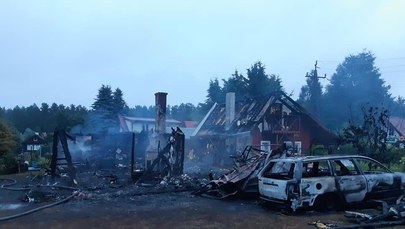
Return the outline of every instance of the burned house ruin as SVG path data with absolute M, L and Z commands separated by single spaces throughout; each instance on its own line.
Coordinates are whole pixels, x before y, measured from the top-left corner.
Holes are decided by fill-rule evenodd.
M 260 148 L 265 151 L 269 151 L 281 147 L 284 143 L 291 152 L 296 155 L 307 155 L 312 145 L 317 144 L 323 145 L 327 148 L 333 145 L 337 144 L 338 139 L 336 135 L 327 129 L 301 106 L 283 92 L 275 92 L 267 96 L 241 101 L 235 101 L 235 93 L 227 93 L 226 104 L 214 104 L 199 125 L 193 134 L 192 139 L 193 150 L 197 154 L 202 156 L 212 154 L 215 164 L 225 164 L 229 161 L 229 156 L 237 154 L 243 150 L 247 145 L 252 145 Z

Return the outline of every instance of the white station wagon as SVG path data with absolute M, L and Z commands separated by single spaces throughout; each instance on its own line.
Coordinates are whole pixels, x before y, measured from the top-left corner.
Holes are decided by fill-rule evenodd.
M 261 198 L 268 201 L 283 204 L 287 204 L 287 207 L 295 211 L 300 208 L 313 207 L 319 210 L 326 210 L 334 208 L 342 207 L 347 204 L 352 204 L 362 202 L 369 200 L 379 200 L 399 197 L 404 193 L 405 173 L 394 173 L 377 161 L 368 157 L 353 155 L 351 156 L 318 156 L 296 157 L 269 160 L 258 175 L 258 185 Z

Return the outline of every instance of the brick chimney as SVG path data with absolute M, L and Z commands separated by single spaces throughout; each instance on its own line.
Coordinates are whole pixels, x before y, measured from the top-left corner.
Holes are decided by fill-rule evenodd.
M 227 131 L 229 129 L 232 122 L 235 118 L 235 93 L 233 92 L 228 92 L 226 95 L 226 127 Z
M 159 134 L 164 134 L 166 131 L 166 108 L 167 94 L 169 93 L 162 92 L 158 92 L 156 93 L 155 94 L 155 98 L 156 114 L 155 121 L 156 119 L 155 128 L 156 132 Z

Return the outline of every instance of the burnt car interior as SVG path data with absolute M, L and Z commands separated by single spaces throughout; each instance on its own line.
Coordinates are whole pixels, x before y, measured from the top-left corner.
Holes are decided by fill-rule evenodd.
M 263 174 L 264 177 L 269 178 L 284 180 L 288 180 L 293 179 L 295 166 L 295 163 L 280 161 L 276 161 L 278 162 L 270 162 L 268 167 L 266 169 Z
M 327 161 L 315 161 L 311 162 L 307 162 L 303 163 L 303 169 L 302 176 L 303 178 L 318 177 L 331 176 L 331 172 Z
M 343 160 L 334 160 L 332 164 L 335 172 L 337 176 L 358 175 L 359 175 L 359 171 L 357 170 L 353 161 L 351 160 L 345 159 L 341 159 Z

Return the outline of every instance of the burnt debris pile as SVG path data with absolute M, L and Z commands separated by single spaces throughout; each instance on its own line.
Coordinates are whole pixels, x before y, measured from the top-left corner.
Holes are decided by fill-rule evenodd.
M 209 175 L 210 182 L 203 187 L 192 193 L 195 195 L 201 195 L 207 197 L 221 199 L 239 194 L 244 195 L 258 195 L 258 184 L 257 175 L 265 164 L 266 160 L 270 158 L 268 153 L 252 146 L 246 146 L 243 152 L 235 158 L 235 162 L 233 167 L 231 170 L 217 178 L 211 172 Z
M 342 228 L 362 228 L 383 227 L 399 225 L 405 225 L 405 200 L 402 195 L 396 202 L 392 204 L 388 204 L 387 202 L 382 201 L 376 202 L 379 206 L 371 212 L 361 211 L 346 211 L 345 214 L 346 217 L 353 219 L 353 225 L 348 225 Z

